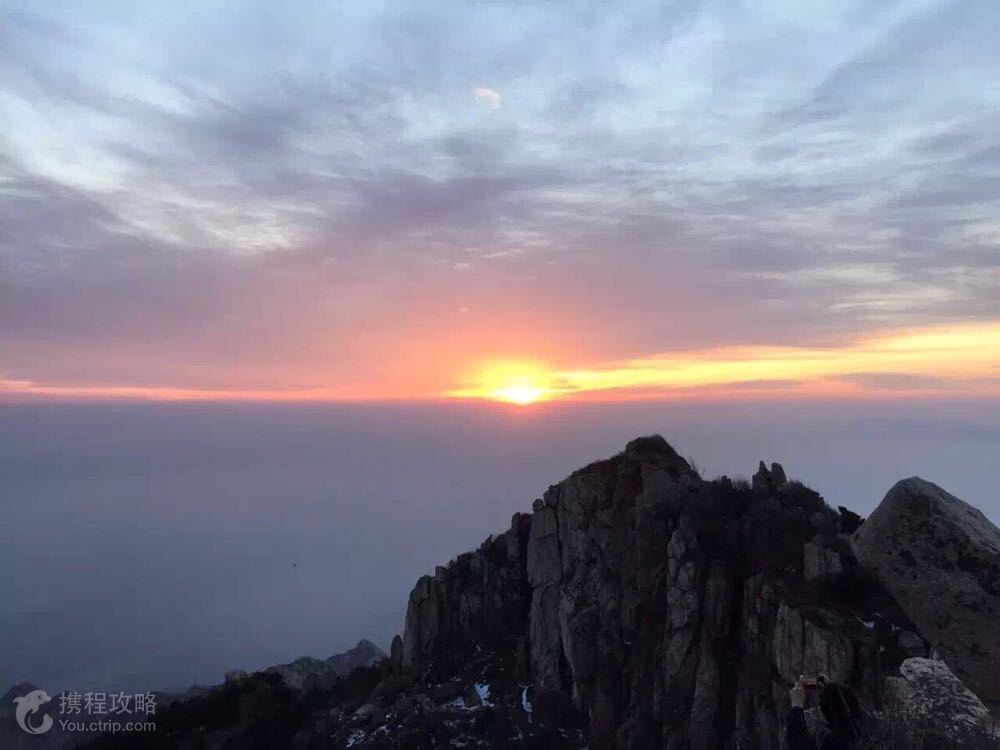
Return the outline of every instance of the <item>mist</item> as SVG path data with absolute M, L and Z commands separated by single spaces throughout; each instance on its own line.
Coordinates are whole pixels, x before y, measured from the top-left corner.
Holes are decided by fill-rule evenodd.
M 706 403 L 546 404 L 523 408 L 476 404 L 268 405 L 264 404 L 19 404 L 0 406 L 0 568 L 0 683 L 28 680 L 49 690 L 180 689 L 194 683 L 219 683 L 225 669 L 257 669 L 304 655 L 326 657 L 368 637 L 385 648 L 402 626 L 408 592 L 419 576 L 508 526 L 513 512 L 527 511 L 548 486 L 592 460 L 610 456 L 639 434 L 660 433 L 705 476 L 750 476 L 760 459 L 781 462 L 788 473 L 820 491 L 828 502 L 867 514 L 897 479 L 918 474 L 980 508 L 994 522 L 1000 521 L 1000 501 L 994 489 L 1000 455 L 1000 402 L 940 401 L 812 403 Z

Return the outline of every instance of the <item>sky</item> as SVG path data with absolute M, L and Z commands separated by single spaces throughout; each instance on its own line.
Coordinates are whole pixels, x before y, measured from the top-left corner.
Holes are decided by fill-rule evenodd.
M 1000 9 L 995 0 L 932 1 L 627 3 L 517 2 L 413 3 L 0 2 L 0 399 L 332 399 L 491 398 L 522 403 L 550 399 L 851 397 L 880 400 L 930 395 L 994 399 L 1000 392 Z

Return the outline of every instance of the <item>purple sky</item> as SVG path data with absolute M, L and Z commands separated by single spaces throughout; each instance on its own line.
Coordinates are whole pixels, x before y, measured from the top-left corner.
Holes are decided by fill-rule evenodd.
M 563 369 L 719 346 L 840 346 L 876 331 L 997 321 L 1000 295 L 1000 5 L 992 1 L 864 1 L 833 3 L 630 3 L 612 13 L 595 3 L 502 2 L 381 5 L 313 3 L 4 3 L 0 25 L 0 383 L 10 389 L 106 387 L 285 391 L 316 388 L 378 396 L 439 393 L 477 363 L 494 358 L 538 359 Z

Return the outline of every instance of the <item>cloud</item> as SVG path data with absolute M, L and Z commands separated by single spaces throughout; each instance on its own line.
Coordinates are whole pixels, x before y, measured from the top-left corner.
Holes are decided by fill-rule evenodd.
M 471 361 L 499 354 L 610 362 L 672 350 L 737 345 L 840 345 L 874 329 L 994 319 L 1000 290 L 1000 126 L 990 30 L 1000 21 L 1000 5 L 979 2 L 974 13 L 939 3 L 844 3 L 805 18 L 768 18 L 714 5 L 677 10 L 640 2 L 612 18 L 549 3 L 475 4 L 448 12 L 428 6 L 390 14 L 359 7 L 346 14 L 319 7 L 276 13 L 264 3 L 246 2 L 236 13 L 104 14 L 90 7 L 9 11 L 0 24 L 14 30 L 0 47 L 5 79 L 0 112 L 6 127 L 0 156 L 0 377 L 46 384 L 95 383 L 186 388 L 376 386 L 392 391 L 402 361 L 415 390 L 433 391 Z M 517 120 L 455 105 L 456 90 L 489 108 L 516 99 Z
M 473 96 L 476 101 L 492 109 L 499 109 L 502 103 L 501 96 L 498 92 L 490 88 L 484 87 L 477 87 L 473 89 Z

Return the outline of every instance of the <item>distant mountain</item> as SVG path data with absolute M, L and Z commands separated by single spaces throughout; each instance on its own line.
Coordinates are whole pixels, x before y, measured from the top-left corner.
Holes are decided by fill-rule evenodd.
M 93 747 L 266 748 L 427 748 L 452 747 L 686 749 L 783 747 L 790 688 L 800 675 L 822 673 L 853 688 L 868 710 L 865 748 L 997 747 L 999 733 L 988 710 L 997 708 L 1000 594 L 1000 531 L 970 506 L 924 480 L 910 479 L 895 486 L 869 520 L 827 506 L 818 493 L 787 477 L 780 464 L 760 465 L 752 480 L 705 479 L 660 436 L 635 439 L 620 454 L 578 470 L 535 500 L 531 514 L 515 514 L 509 529 L 418 580 L 409 598 L 403 634 L 393 641 L 390 657 L 373 664 L 374 650 L 357 657 L 365 663 L 331 682 L 325 680 L 331 661 L 303 659 L 253 675 L 232 674 L 223 687 L 172 705 L 162 714 L 156 736 L 104 736 Z M 809 705 L 806 722 L 817 736 L 824 732 L 820 711 Z
M 266 668 L 265 672 L 279 675 L 289 687 L 299 690 L 310 690 L 331 686 L 337 678 L 344 677 L 356 668 L 373 666 L 386 658 L 386 653 L 369 640 L 362 639 L 356 646 L 347 651 L 322 660 L 309 657 L 302 657 L 290 663 Z
M 62 749 L 86 745 L 99 735 L 98 731 L 62 731 L 58 718 L 89 722 L 94 719 L 123 722 L 138 719 L 156 721 L 156 711 L 151 715 L 113 714 L 91 715 L 84 711 L 71 715 L 59 714 L 60 693 L 50 696 L 42 691 L 49 700 L 39 703 L 39 710 L 32 715 L 31 726 L 37 726 L 48 713 L 53 719 L 52 727 L 41 734 L 33 735 L 18 726 L 16 718 L 17 699 L 33 693 L 39 689 L 27 682 L 12 687 L 0 700 L 0 750 L 16 750 L 20 748 Z M 327 690 L 356 669 L 372 667 L 386 660 L 387 656 L 378 646 L 363 638 L 355 647 L 322 660 L 308 657 L 302 657 L 290 663 L 269 667 L 253 676 L 266 675 L 277 687 L 304 693 Z M 196 704 L 197 699 L 219 695 L 230 686 L 254 682 L 249 674 L 241 670 L 226 672 L 224 685 L 195 685 L 182 692 L 155 692 L 154 701 L 161 715 L 173 706 Z M 139 743 L 138 737 L 132 736 L 129 741 Z

